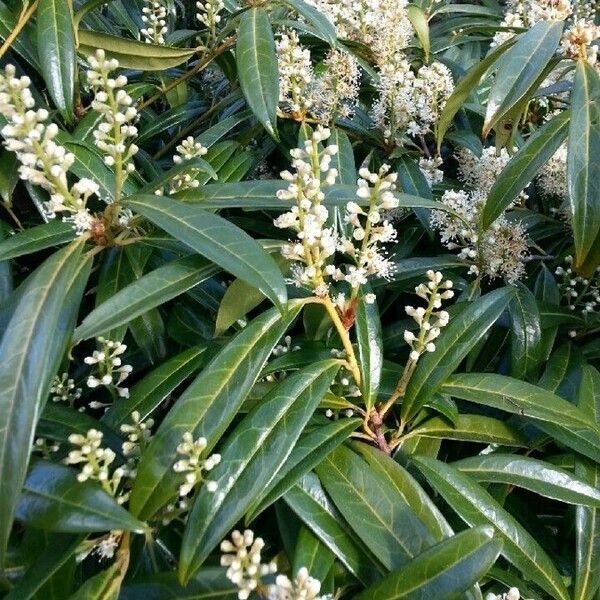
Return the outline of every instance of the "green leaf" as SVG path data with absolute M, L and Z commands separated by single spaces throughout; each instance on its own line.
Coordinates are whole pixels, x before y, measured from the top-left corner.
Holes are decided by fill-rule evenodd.
M 77 549 L 85 536 L 59 535 L 54 534 L 51 538 L 51 542 L 36 559 L 23 576 L 5 597 L 4 600 L 29 600 L 37 598 L 36 594 L 40 594 L 42 589 L 53 577 L 58 575 L 65 564 L 74 559 Z
M 401 411 L 402 419 L 406 421 L 412 418 L 427 403 L 449 375 L 456 369 L 471 350 L 500 316 L 507 306 L 514 293 L 513 288 L 505 287 L 482 296 L 465 307 L 459 315 L 451 318 L 448 326 L 444 328 L 436 343 L 436 351 L 421 357 L 407 387 L 402 403 Z
M 527 187 L 542 166 L 546 164 L 565 140 L 569 125 L 570 111 L 563 111 L 553 118 L 529 137 L 526 143 L 511 159 L 496 179 L 487 197 L 481 218 L 483 230 L 486 230 L 518 196 L 521 191 Z
M 23 285 L 23 291 L 0 343 L 0 479 L 3 483 L 4 491 L 0 499 L 0 565 L 4 563 L 9 535 L 20 490 L 25 479 L 31 444 L 39 414 L 49 388 L 50 381 L 57 356 L 61 356 L 66 339 L 56 334 L 63 303 L 69 289 L 69 284 L 77 268 L 83 245 L 80 239 L 48 258 Z M 78 304 L 78 299 L 73 298 L 73 304 Z
M 357 172 L 355 163 L 354 152 L 351 141 L 346 133 L 338 127 L 333 127 L 331 136 L 330 143 L 338 146 L 338 153 L 332 157 L 332 166 L 337 169 L 338 173 L 337 180 L 341 185 L 355 185 L 357 180 Z
M 323 426 L 317 427 L 299 439 L 285 463 L 271 481 L 254 501 L 247 514 L 246 521 L 248 523 L 287 492 L 300 478 L 316 466 L 333 450 L 348 438 L 361 422 L 357 419 L 341 419 Z
M 257 288 L 281 308 L 287 300 L 285 284 L 280 271 L 272 257 L 250 236 L 227 220 L 197 207 L 182 203 L 165 197 L 151 196 L 138 196 L 127 200 L 126 204 L 187 245 L 197 252 L 229 272 Z
M 312 472 L 302 478 L 299 483 L 286 492 L 284 500 L 296 514 L 335 555 L 340 562 L 363 584 L 368 585 L 380 579 L 383 569 L 354 538 L 349 527 L 341 517 L 327 496 L 318 479 Z
M 538 427 L 544 431 L 547 424 L 551 427 L 551 435 L 567 446 L 589 457 L 593 460 L 600 462 L 600 428 L 590 421 L 582 411 L 569 402 L 537 386 L 504 376 L 495 374 L 466 373 L 452 375 L 443 386 L 443 391 L 455 397 L 523 416 L 533 420 Z
M 282 2 L 294 10 L 308 23 L 309 23 L 320 36 L 325 41 L 332 47 L 337 45 L 337 36 L 335 27 L 327 17 L 321 12 L 303 0 L 284 0 Z
M 596 157 L 600 154 L 600 79 L 597 73 L 584 59 L 578 62 L 571 95 L 571 114 L 567 158 L 567 181 L 571 208 L 573 216 L 572 225 L 575 244 L 575 266 L 581 266 L 590 252 L 600 231 L 600 165 Z
M 78 30 L 78 52 L 85 57 L 94 55 L 97 49 L 103 49 L 108 57 L 117 59 L 121 68 L 149 71 L 162 71 L 179 65 L 185 62 L 197 52 L 195 48 L 178 48 L 166 46 L 149 44 L 142 42 L 101 32 L 82 29 Z
M 513 377 L 521 379 L 530 379 L 535 372 L 542 359 L 541 352 L 541 321 L 537 302 L 532 292 L 521 282 L 517 282 L 515 294 L 509 305 L 509 312 L 512 324 L 511 335 L 510 373 Z
M 199 369 L 204 360 L 205 346 L 188 349 L 163 363 L 131 388 L 129 397 L 111 405 L 101 420 L 115 428 L 129 421 L 131 413 L 135 410 L 139 412 L 142 420 L 150 416 L 164 400 L 168 398 L 182 382 Z
M 407 13 L 409 19 L 414 29 L 423 49 L 425 56 L 425 62 L 429 63 L 430 45 L 429 28 L 427 15 L 425 13 L 419 6 L 412 4 L 408 6 Z
M 37 9 L 37 36 L 38 54 L 42 73 L 50 94 L 55 105 L 69 120 L 73 120 L 73 107 L 75 72 L 76 65 L 75 56 L 75 34 L 73 29 L 71 3 L 64 0 L 40 0 Z
M 194 438 L 205 436 L 208 441 L 208 452 L 213 447 L 231 422 L 259 375 L 262 368 L 277 343 L 300 310 L 302 302 L 293 302 L 284 317 L 275 309 L 271 309 L 258 317 L 232 339 L 211 361 L 177 401 L 166 416 L 141 460 L 130 500 L 130 511 L 144 520 L 150 517 L 176 495 L 178 476 L 171 470 L 176 458 L 176 450 L 185 431 L 193 432 Z
M 184 583 L 197 571 L 211 552 L 246 511 L 259 491 L 270 482 L 289 455 L 300 434 L 327 390 L 340 367 L 340 361 L 330 360 L 317 363 L 287 377 L 262 399 L 261 403 L 247 415 L 231 434 L 221 452 L 222 461 L 211 473 L 209 478 L 218 484 L 218 493 L 208 491 L 205 486 L 200 489 L 189 515 L 183 537 L 179 571 L 180 578 Z
M 14 235 L 8 237 L 0 242 L 0 260 L 6 260 L 29 254 L 71 241 L 75 238 L 75 232 L 71 224 L 63 222 L 59 220 L 53 220 L 46 223 L 26 229 Z
M 554 55 L 560 41 L 564 24 L 560 21 L 540 21 L 527 31 L 519 35 L 514 46 L 503 56 L 498 65 L 498 70 L 488 98 L 486 115 L 483 130 L 484 137 L 523 100 L 531 93 L 533 87 Z
M 597 508 L 585 506 L 577 506 L 575 513 L 575 534 L 576 538 L 575 555 L 575 580 L 573 600 L 592 600 L 597 596 L 597 592 L 600 587 L 600 516 Z M 600 425 L 600 372 L 589 365 L 584 365 L 583 370 L 579 403 L 580 409 L 586 413 L 593 422 Z M 575 474 L 597 490 L 600 489 L 600 466 L 583 459 L 577 459 L 575 465 Z
M 461 414 L 453 425 L 445 417 L 433 417 L 411 430 L 403 439 L 409 438 L 413 436 L 441 439 L 448 439 L 518 447 L 527 446 L 527 441 L 519 432 L 508 424 L 495 418 L 478 415 Z
M 383 347 L 381 327 L 378 308 L 376 302 L 367 304 L 364 293 L 358 301 L 355 323 L 355 327 L 358 349 L 358 359 L 361 376 L 361 384 L 362 400 L 369 411 L 377 400 L 383 362 Z
M 356 596 L 355 600 L 369 600 L 375 598 L 379 600 L 428 600 L 432 598 L 455 598 L 478 582 L 487 572 L 495 562 L 502 548 L 502 541 L 493 537 L 493 528 L 482 526 L 461 533 L 437 544 L 379 582 Z
M 74 342 L 97 336 L 110 329 L 130 322 L 137 317 L 179 295 L 212 276 L 218 272 L 218 268 L 197 256 L 190 256 L 171 262 L 152 271 L 129 284 L 98 306 L 86 316 L 74 333 Z
M 491 526 L 495 529 L 496 536 L 503 541 L 502 555 L 510 562 L 546 591 L 555 599 L 568 600 L 569 596 L 558 570 L 537 541 L 485 490 L 468 476 L 449 465 L 428 457 L 412 457 L 413 462 L 425 476 L 429 482 L 452 508 L 470 527 Z
M 239 320 L 244 318 L 248 313 L 259 305 L 265 298 L 263 294 L 256 288 L 239 279 L 235 279 L 227 289 L 219 306 L 215 327 L 215 336 L 221 335 Z
M 390 570 L 400 567 L 435 542 L 434 537 L 393 483 L 388 478 L 369 468 L 365 460 L 348 448 L 340 446 L 317 467 L 317 472 L 328 494 L 354 531 L 386 568 Z
M 34 464 L 26 479 L 16 513 L 16 518 L 31 526 L 51 531 L 70 533 L 105 531 L 113 529 L 123 529 L 143 533 L 145 529 L 145 525 L 130 515 L 128 511 L 117 503 L 115 499 L 104 491 L 99 483 L 90 481 L 78 482 L 75 469 L 53 463 L 39 461 Z
M 416 514 L 428 529 L 437 542 L 453 535 L 453 530 L 427 493 L 422 488 L 406 469 L 393 459 L 374 447 L 361 443 L 354 443 L 353 448 L 358 451 L 367 462 L 370 468 L 393 486 L 408 505 L 412 507 Z
M 26 23 L 22 31 L 11 44 L 11 48 L 29 63 L 37 71 L 41 70 L 37 54 L 37 49 L 33 41 L 35 37 L 35 27 L 30 23 Z M 17 23 L 17 18 L 12 9 L 7 6 L 5 2 L 0 1 L 0 38 L 6 40 L 11 33 L 16 29 Z
M 117 600 L 123 579 L 125 576 L 129 562 L 129 549 L 125 548 L 118 551 L 116 560 L 110 567 L 86 580 L 85 583 L 67 600 Z
M 322 582 L 324 581 L 333 565 L 334 564 L 335 556 L 319 539 L 312 531 L 305 526 L 302 526 L 299 533 L 294 551 L 292 570 L 292 574 L 297 574 L 300 569 L 306 568 L 310 576 Z
M 479 83 L 484 75 L 496 62 L 516 41 L 516 36 L 496 48 L 483 59 L 475 64 L 458 83 L 455 87 L 453 92 L 447 100 L 441 114 L 437 124 L 437 146 L 439 151 L 444 137 L 452 122 L 454 117 L 465 103 L 470 94 Z
M 524 456 L 495 453 L 494 454 L 473 456 L 454 462 L 453 466 L 473 477 L 476 481 L 494 483 L 504 483 L 524 488 L 543 496 L 571 504 L 580 504 L 597 508 L 600 504 L 600 491 L 568 472 L 543 461 Z
M 247 10 L 240 19 L 236 49 L 236 59 L 240 86 L 248 104 L 257 118 L 273 138 L 278 139 L 277 128 L 277 109 L 279 97 L 279 81 L 277 56 L 269 14 L 265 9 L 253 7 Z

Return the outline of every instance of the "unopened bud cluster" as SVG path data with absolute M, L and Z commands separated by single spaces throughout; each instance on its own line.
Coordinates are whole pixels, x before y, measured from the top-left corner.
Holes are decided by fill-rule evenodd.
M 515 587 L 511 587 L 508 592 L 497 595 L 493 593 L 486 594 L 485 600 L 526 600 L 522 598 L 519 589 Z
M 142 9 L 142 14 L 141 19 L 145 26 L 139 31 L 147 44 L 165 45 L 165 36 L 168 32 L 168 28 L 166 23 L 167 11 L 166 6 L 159 0 L 145 0 L 145 5 Z
M 179 488 L 179 494 L 182 498 L 187 496 L 199 483 L 203 482 L 209 492 L 215 492 L 218 484 L 214 481 L 204 480 L 204 472 L 210 471 L 221 462 L 221 455 L 216 453 L 206 458 L 201 458 L 207 446 L 207 440 L 203 437 L 194 440 L 192 433 L 187 432 L 183 434 L 182 442 L 177 446 L 177 453 L 185 457 L 179 459 L 173 466 L 173 470 L 177 473 L 184 474 L 184 481 Z
M 131 423 L 125 423 L 120 426 L 121 433 L 125 434 L 127 439 L 122 445 L 122 449 L 124 457 L 138 459 L 147 446 L 152 436 L 150 431 L 154 425 L 154 421 L 151 417 L 143 421 L 140 414 L 137 410 L 131 413 Z
M 173 157 L 173 162 L 177 165 L 182 165 L 196 158 L 200 158 L 208 153 L 208 149 L 200 143 L 195 141 L 193 137 L 189 136 L 178 145 L 176 149 L 177 153 Z M 185 189 L 196 188 L 201 184 L 196 178 L 199 170 L 191 167 L 188 171 L 178 174 L 170 183 L 170 193 L 174 193 Z
M 65 460 L 65 464 L 81 465 L 81 469 L 77 477 L 78 482 L 84 482 L 89 480 L 98 481 L 106 492 L 115 497 L 119 503 L 126 502 L 127 496 L 117 495 L 122 479 L 130 475 L 126 467 L 118 467 L 110 475 L 110 468 L 116 458 L 113 450 L 101 447 L 103 437 L 103 433 L 95 429 L 90 429 L 86 435 L 78 434 L 71 434 L 67 440 L 77 448 L 69 452 Z
M 103 337 L 98 337 L 97 340 L 101 349 L 93 351 L 92 355 L 84 358 L 85 364 L 95 367 L 95 373 L 90 375 L 87 380 L 87 386 L 90 388 L 96 388 L 102 386 L 114 391 L 120 397 L 129 397 L 129 388 L 120 386 L 132 371 L 131 365 L 126 364 L 122 364 L 122 354 L 126 351 L 127 346 L 117 341 L 108 340 Z M 103 406 L 101 403 L 90 403 L 91 408 L 99 408 Z
M 246 600 L 258 586 L 263 576 L 275 573 L 277 568 L 275 563 L 261 564 L 261 552 L 265 545 L 263 539 L 255 536 L 252 530 L 247 529 L 243 533 L 237 530 L 232 532 L 231 539 L 222 541 L 220 547 L 222 553 L 220 561 L 221 565 L 228 568 L 225 576 L 239 588 L 238 595 L 239 600 Z
M 8 64 L 0 75 L 0 113 L 8 121 L 1 131 L 7 150 L 15 153 L 20 164 L 19 171 L 20 178 L 44 189 L 49 193 L 50 199 L 44 203 L 43 208 L 46 218 L 55 218 L 58 212 L 65 213 L 64 220 L 72 223 L 77 233 L 81 234 L 91 229 L 94 219 L 87 207 L 87 203 L 91 196 L 98 194 L 99 186 L 89 179 L 82 179 L 69 188 L 66 174 L 75 162 L 75 156 L 55 141 L 59 131 L 58 127 L 55 123 L 46 124 L 49 114 L 46 109 L 35 109 L 35 103 L 30 89 L 31 81 L 27 76 L 17 77 L 15 66 Z
M 116 59 L 107 59 L 104 50 L 97 50 L 95 55 L 88 58 L 89 69 L 87 73 L 88 82 L 95 92 L 95 97 L 92 103 L 92 108 L 100 113 L 103 118 L 93 133 L 97 147 L 104 155 L 104 161 L 107 166 L 114 167 L 117 178 L 123 179 L 136 168 L 131 159 L 138 151 L 138 147 L 130 140 L 139 133 L 134 124 L 137 119 L 138 114 L 131 97 L 123 88 L 127 83 L 127 79 L 124 75 L 112 76 L 113 72 L 120 66 Z
M 419 328 L 417 334 L 409 330 L 404 331 L 404 340 L 411 346 L 410 359 L 414 362 L 418 361 L 421 355 L 426 352 L 434 352 L 436 348 L 434 341 L 439 337 L 442 328 L 449 323 L 449 313 L 441 309 L 442 300 L 451 299 L 454 295 L 452 288 L 453 283 L 449 280 L 444 281 L 442 273 L 429 270 L 427 274 L 428 282 L 418 285 L 415 289 L 416 294 L 428 302 L 427 308 L 409 306 L 405 306 L 406 313 L 415 320 Z
M 51 398 L 53 402 L 62 402 L 67 403 L 72 409 L 75 403 L 81 396 L 82 392 L 81 388 L 76 387 L 74 380 L 69 377 L 68 373 L 63 373 L 59 376 L 55 376 L 52 382 L 50 390 Z
M 210 40 L 208 41 L 213 41 L 216 35 L 216 31 L 222 19 L 221 14 L 225 7 L 223 0 L 199 0 L 196 5 L 198 11 L 196 17 L 200 23 L 206 26 L 209 32 Z
M 559 286 L 565 301 L 570 310 L 574 311 L 579 310 L 584 317 L 590 314 L 597 312 L 600 306 L 600 267 L 596 268 L 595 272 L 589 277 L 583 277 L 575 274 L 572 269 L 573 257 L 569 255 L 565 259 L 565 265 L 556 268 L 555 273 L 559 281 Z

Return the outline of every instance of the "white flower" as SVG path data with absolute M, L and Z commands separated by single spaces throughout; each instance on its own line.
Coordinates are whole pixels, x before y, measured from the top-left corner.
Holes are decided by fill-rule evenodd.
M 173 158 L 173 162 L 177 165 L 181 165 L 196 158 L 206 155 L 208 149 L 198 142 L 196 142 L 192 136 L 189 136 L 179 144 L 176 149 L 177 153 Z M 174 193 L 185 189 L 198 187 L 200 182 L 195 177 L 201 171 L 192 167 L 188 171 L 178 174 L 170 183 L 170 193 Z
M 64 402 L 68 403 L 70 407 L 73 407 L 75 401 L 81 397 L 82 389 L 75 386 L 75 383 L 73 379 L 69 378 L 68 373 L 62 373 L 62 376 L 57 376 L 53 379 L 50 391 L 53 402 Z
M 276 42 L 279 77 L 279 100 L 283 105 L 284 110 L 289 113 L 305 113 L 313 106 L 309 88 L 313 80 L 313 72 L 310 51 L 301 45 L 298 35 L 293 29 L 282 32 Z
M 519 221 L 509 219 L 503 214 L 497 218 L 480 238 L 478 234 L 479 218 L 487 197 L 481 192 L 468 193 L 462 190 L 458 191 L 448 190 L 442 197 L 442 202 L 460 216 L 462 220 L 447 212 L 433 211 L 431 219 L 432 226 L 440 231 L 442 242 L 450 249 L 460 249 L 458 256 L 471 264 L 470 272 L 479 275 L 485 275 L 490 278 L 505 277 L 509 283 L 515 283 L 524 273 L 524 262 L 528 252 L 527 239 L 523 227 Z
M 131 424 L 123 424 L 119 427 L 121 432 L 127 435 L 127 439 L 122 445 L 123 455 L 127 457 L 139 457 L 141 453 L 151 439 L 151 429 L 154 424 L 154 420 L 149 418 L 144 421 L 138 411 L 131 412 Z
M 224 10 L 225 6 L 223 0 L 208 0 L 200 1 L 200 0 L 195 4 L 198 10 L 196 17 L 200 22 L 206 26 L 209 32 L 209 42 L 213 42 L 216 36 L 216 29 L 222 19 L 220 13 Z

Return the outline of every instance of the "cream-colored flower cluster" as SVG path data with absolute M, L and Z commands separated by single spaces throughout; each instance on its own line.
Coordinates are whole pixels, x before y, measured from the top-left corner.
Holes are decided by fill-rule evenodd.
M 273 574 L 278 570 L 275 563 L 262 564 L 261 559 L 261 552 L 265 545 L 263 539 L 255 536 L 252 530 L 247 529 L 243 533 L 237 530 L 232 531 L 231 540 L 222 541 L 220 547 L 222 553 L 220 561 L 221 565 L 228 568 L 225 576 L 239 588 L 238 595 L 239 600 L 246 600 L 259 585 L 263 576 Z
M 111 390 L 114 390 L 119 397 L 127 398 L 129 394 L 128 388 L 120 386 L 132 371 L 131 365 L 123 364 L 121 356 L 126 351 L 127 346 L 117 341 L 108 340 L 103 337 L 98 337 L 97 340 L 101 349 L 93 351 L 92 355 L 84 358 L 85 364 L 95 367 L 95 373 L 89 376 L 87 380 L 87 386 L 91 388 L 96 388 L 100 386 L 104 386 Z M 91 408 L 100 408 L 106 405 L 97 402 L 93 402 L 89 404 Z
M 104 155 L 104 161 L 107 166 L 114 168 L 118 186 L 122 186 L 128 174 L 136 168 L 131 159 L 138 151 L 138 146 L 131 140 L 137 135 L 138 131 L 135 125 L 138 115 L 132 98 L 123 88 L 127 83 L 127 79 L 124 75 L 112 76 L 113 72 L 120 66 L 116 59 L 107 59 L 104 50 L 97 50 L 95 55 L 88 58 L 89 69 L 87 73 L 88 82 L 96 94 L 91 107 L 102 115 L 102 119 L 93 133 L 95 140 L 96 146 Z M 120 194 L 120 189 L 116 189 L 116 194 Z
M 30 90 L 31 80 L 26 76 L 17 77 L 15 67 L 8 64 L 0 75 L 0 113 L 7 119 L 7 123 L 0 132 L 5 139 L 5 147 L 10 151 L 15 153 L 20 163 L 19 172 L 20 178 L 46 190 L 50 196 L 43 208 L 46 218 L 55 218 L 58 212 L 65 213 L 63 220 L 73 223 L 74 228 L 79 235 L 91 229 L 94 219 L 87 206 L 88 200 L 99 191 L 98 185 L 85 177 L 69 188 L 67 178 L 67 173 L 74 163 L 76 157 L 55 141 L 59 131 L 55 123 L 46 124 L 49 114 L 46 109 L 35 109 L 35 102 Z
M 293 581 L 283 574 L 278 574 L 274 584 L 264 582 L 263 577 L 277 573 L 277 566 L 275 562 L 263 563 L 261 554 L 265 544 L 263 539 L 255 536 L 252 530 L 246 529 L 243 533 L 237 530 L 232 531 L 231 540 L 224 540 L 221 544 L 221 565 L 227 568 L 226 577 L 238 587 L 238 599 L 247 600 L 253 592 L 257 592 L 262 597 L 272 600 L 331 600 L 331 595 L 320 596 L 321 583 L 316 579 L 311 577 L 305 567 L 299 569 Z
M 497 595 L 493 593 L 487 593 L 485 600 L 525 600 L 521 595 L 519 589 L 515 587 L 511 587 L 507 592 Z
M 74 380 L 65 372 L 60 375 L 55 376 L 52 382 L 50 390 L 51 397 L 53 402 L 63 402 L 68 404 L 72 409 L 76 401 L 81 397 L 82 389 L 77 387 Z
M 150 418 L 143 420 L 138 410 L 131 413 L 131 423 L 125 423 L 120 426 L 121 433 L 125 434 L 127 439 L 122 445 L 122 450 L 125 457 L 136 459 L 140 457 L 142 453 L 152 438 L 152 434 L 151 430 L 154 425 L 154 420 Z
M 489 228 L 480 236 L 479 229 L 480 216 L 487 196 L 481 192 L 471 192 L 450 190 L 445 192 L 441 199 L 442 203 L 455 212 L 461 219 L 448 212 L 432 211 L 431 223 L 440 233 L 442 242 L 450 250 L 459 249 L 459 257 L 470 264 L 470 273 L 491 278 L 504 277 L 510 283 L 516 282 L 524 273 L 524 262 L 528 253 L 528 244 L 524 228 L 518 220 L 509 220 L 505 214 L 500 215 Z
M 168 32 L 168 28 L 166 23 L 167 9 L 165 5 L 159 0 L 144 0 L 145 5 L 142 9 L 142 14 L 141 19 L 145 26 L 139 31 L 145 42 L 149 44 L 161 45 L 165 45 L 165 36 Z
M 334 183 L 337 176 L 337 170 L 331 167 L 331 160 L 338 150 L 337 146 L 331 145 L 321 150 L 318 145 L 330 137 L 330 130 L 319 127 L 305 143 L 303 148 L 298 148 L 291 151 L 293 172 L 283 171 L 280 176 L 289 184 L 287 189 L 279 191 L 277 195 L 282 200 L 295 202 L 291 210 L 274 219 L 274 226 L 283 229 L 293 229 L 297 235 L 297 239 L 290 243 L 282 246 L 282 255 L 294 263 L 292 269 L 294 283 L 298 286 L 306 286 L 312 288 L 317 296 L 326 296 L 330 287 L 325 278 L 333 273 L 336 268 L 326 263 L 336 252 L 337 240 L 334 228 L 326 226 L 330 212 L 322 203 L 324 196 L 323 188 Z
M 213 42 L 216 37 L 216 32 L 218 27 L 222 20 L 221 14 L 225 7 L 223 0 L 198 0 L 196 3 L 197 10 L 196 17 L 200 23 L 206 26 L 208 30 L 210 39 L 209 42 Z
M 417 362 L 422 354 L 426 352 L 434 352 L 436 348 L 435 341 L 439 336 L 442 328 L 449 323 L 449 312 L 440 309 L 442 305 L 442 300 L 447 300 L 453 298 L 454 294 L 452 290 L 453 284 L 450 280 L 443 280 L 443 274 L 429 269 L 426 274 L 429 282 L 418 285 L 415 289 L 415 293 L 421 298 L 427 301 L 427 308 L 408 306 L 404 307 L 407 315 L 414 319 L 418 327 L 417 335 L 409 330 L 405 330 L 404 339 L 411 348 L 410 361 Z
M 221 462 L 221 455 L 216 453 L 206 458 L 201 458 L 207 446 L 207 440 L 203 437 L 194 440 L 192 433 L 186 432 L 183 436 L 182 441 L 177 448 L 177 453 L 183 456 L 173 466 L 173 470 L 177 473 L 184 474 L 184 481 L 179 488 L 179 495 L 183 498 L 189 495 L 196 486 L 201 482 L 205 484 L 208 492 L 216 492 L 218 483 L 204 479 L 204 472 L 208 472 Z
M 372 109 L 374 122 L 388 142 L 401 146 L 403 137 L 407 134 L 412 136 L 423 135 L 434 130 L 438 118 L 454 88 L 452 76 L 449 69 L 437 60 L 428 65 L 423 65 L 416 74 L 412 71 L 410 63 L 402 54 L 394 61 L 382 66 L 378 85 L 379 96 Z
M 115 497 L 120 504 L 124 503 L 128 498 L 128 494 L 119 494 L 122 479 L 130 475 L 126 466 L 116 467 L 111 476 L 110 469 L 116 456 L 113 450 L 101 446 L 104 433 L 95 429 L 90 429 L 86 435 L 78 434 L 71 434 L 67 440 L 77 448 L 70 451 L 65 460 L 65 464 L 80 465 L 81 469 L 77 476 L 78 482 L 93 481 L 98 481 L 106 492 Z
M 508 163 L 511 157 L 504 147 L 498 152 L 494 146 L 490 146 L 484 148 L 480 156 L 478 156 L 468 149 L 462 148 L 456 152 L 456 157 L 459 168 L 459 177 L 462 182 L 471 189 L 477 191 L 487 194 L 490 191 L 498 176 Z
M 282 111 L 297 119 L 302 119 L 309 115 L 327 126 L 338 118 L 348 118 L 353 114 L 358 98 L 360 73 L 356 59 L 343 50 L 332 50 L 328 52 L 323 63 L 323 72 L 317 76 L 313 69 L 310 50 L 302 45 L 297 33 L 290 28 L 280 33 L 276 43 L 278 57 L 280 101 Z

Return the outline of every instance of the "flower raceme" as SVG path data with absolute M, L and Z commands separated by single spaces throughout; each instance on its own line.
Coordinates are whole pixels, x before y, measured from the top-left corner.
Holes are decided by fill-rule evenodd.
M 292 270 L 294 284 L 310 288 L 316 296 L 324 297 L 329 294 L 332 282 L 345 282 L 351 286 L 355 298 L 359 287 L 367 282 L 370 276 L 389 277 L 393 271 L 393 265 L 386 257 L 382 245 L 395 239 L 396 233 L 392 225 L 385 217 L 386 212 L 398 208 L 398 200 L 393 194 L 397 175 L 389 172 L 389 166 L 383 166 L 376 174 L 361 168 L 357 194 L 359 202 L 352 201 L 347 204 L 345 220 L 351 226 L 352 232 L 350 236 L 341 235 L 329 224 L 329 211 L 323 204 L 325 187 L 335 184 L 337 170 L 330 167 L 332 158 L 338 151 L 337 145 L 330 145 L 321 150 L 318 145 L 329 138 L 330 130 L 319 127 L 303 147 L 291 151 L 293 172 L 283 171 L 280 176 L 289 183 L 288 188 L 278 192 L 278 198 L 287 201 L 293 200 L 295 204 L 290 210 L 275 219 L 274 223 L 277 228 L 296 230 L 297 239 L 281 247 L 283 256 L 294 263 Z M 331 260 L 336 252 L 344 253 L 351 261 L 339 268 Z M 358 202 L 368 205 L 365 211 Z

